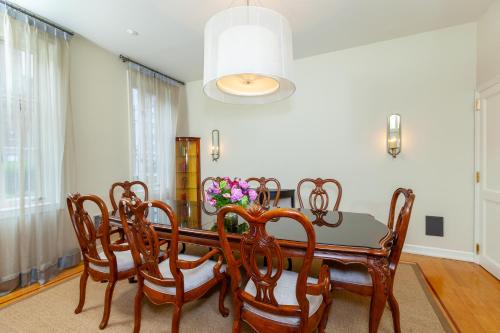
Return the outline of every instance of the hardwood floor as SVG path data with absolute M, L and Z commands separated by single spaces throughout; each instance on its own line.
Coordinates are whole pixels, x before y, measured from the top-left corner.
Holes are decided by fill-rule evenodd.
M 500 332 L 500 282 L 480 266 L 473 263 L 409 254 L 404 253 L 401 261 L 416 262 L 420 266 L 428 282 L 457 328 L 462 332 Z
M 434 292 L 438 297 L 443 307 L 460 332 L 500 332 L 500 281 L 495 278 L 482 268 L 476 264 L 465 262 L 403 253 L 401 261 L 417 263 L 421 268 L 426 278 Z M 78 266 L 63 272 L 56 278 L 43 286 L 36 284 L 16 291 L 0 298 L 0 308 L 25 297 L 32 295 L 57 284 L 81 272 L 83 266 Z

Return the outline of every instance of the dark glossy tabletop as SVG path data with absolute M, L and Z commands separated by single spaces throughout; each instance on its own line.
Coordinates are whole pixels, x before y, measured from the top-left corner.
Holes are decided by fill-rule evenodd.
M 381 249 L 380 241 L 390 232 L 385 224 L 377 221 L 372 215 L 361 213 L 330 211 L 321 212 L 308 209 L 298 209 L 313 223 L 316 236 L 316 242 L 319 244 Z M 180 229 L 195 229 L 216 232 L 216 221 L 215 208 L 203 203 L 180 201 L 166 201 L 174 209 Z M 282 218 L 277 221 L 271 221 L 266 225 L 267 232 L 279 239 L 304 242 L 306 238 L 305 232 L 300 224 L 288 218 Z M 153 224 L 169 224 L 166 215 L 155 209 L 149 212 L 148 217 Z M 246 223 L 240 216 L 237 223 Z M 110 220 L 119 221 L 118 217 L 114 216 Z

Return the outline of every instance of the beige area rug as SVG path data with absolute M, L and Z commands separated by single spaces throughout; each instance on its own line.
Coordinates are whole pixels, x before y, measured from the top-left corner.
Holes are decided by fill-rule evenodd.
M 86 302 L 82 313 L 75 315 L 73 311 L 77 304 L 79 291 L 79 278 L 73 278 L 45 291 L 0 309 L 0 332 L 99 332 L 98 325 L 102 316 L 104 292 L 106 284 L 89 281 Z M 395 284 L 395 293 L 400 305 L 402 332 L 450 332 L 451 328 L 432 295 L 418 267 L 413 264 L 401 264 L 398 269 Z M 369 299 L 345 292 L 337 292 L 334 299 L 327 328 L 327 332 L 368 332 Z M 180 332 L 231 332 L 232 317 L 223 318 L 217 311 L 218 289 L 200 300 L 183 306 Z M 133 301 L 137 284 L 129 284 L 127 280 L 117 283 L 113 300 L 109 325 L 103 332 L 131 332 L 133 327 Z M 141 332 L 170 332 L 172 309 L 171 305 L 155 306 L 145 299 L 143 305 Z M 379 332 L 393 332 L 391 313 L 387 307 L 382 319 Z M 229 295 L 226 299 L 226 307 L 231 308 L 231 301 Z M 249 328 L 245 326 L 242 332 L 250 332 Z

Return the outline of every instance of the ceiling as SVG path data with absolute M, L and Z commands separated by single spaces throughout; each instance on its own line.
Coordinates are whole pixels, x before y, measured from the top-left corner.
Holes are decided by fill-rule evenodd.
M 201 79 L 203 74 L 203 31 L 205 22 L 215 13 L 228 7 L 247 3 L 242 0 L 63 0 L 9 0 L 14 3 L 52 21 L 72 30 L 115 54 L 123 54 L 181 80 L 188 81 Z M 258 4 L 278 11 L 289 19 L 293 32 L 294 58 L 300 58 L 436 29 L 477 20 L 493 0 L 251 0 L 251 4 Z M 126 29 L 132 29 L 138 32 L 137 36 L 127 34 Z

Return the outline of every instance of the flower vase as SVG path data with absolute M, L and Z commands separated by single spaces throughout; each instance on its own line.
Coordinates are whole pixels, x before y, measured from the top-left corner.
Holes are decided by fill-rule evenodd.
M 225 226 L 225 227 L 228 232 L 230 232 L 234 233 L 238 231 L 238 214 L 230 212 L 228 214 L 227 212 L 224 218 Z

